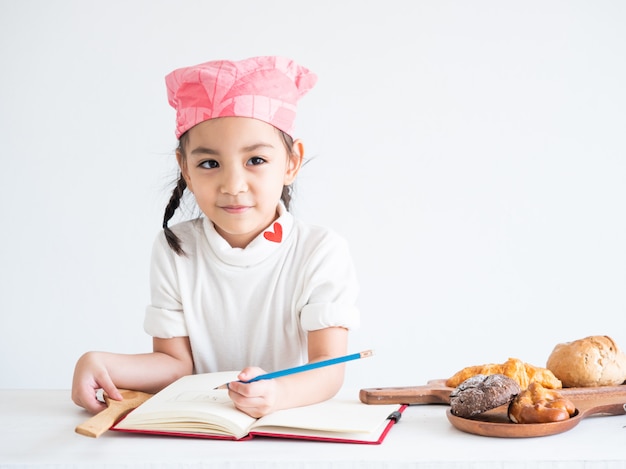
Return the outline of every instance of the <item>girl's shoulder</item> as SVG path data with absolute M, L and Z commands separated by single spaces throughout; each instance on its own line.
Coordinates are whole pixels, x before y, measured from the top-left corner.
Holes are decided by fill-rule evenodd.
M 200 217 L 184 221 L 174 224 L 169 227 L 172 232 L 178 237 L 184 250 L 186 251 L 191 247 L 195 246 L 198 238 L 203 235 L 203 218 L 201 215 Z M 160 230 L 156 236 L 155 243 L 155 248 L 159 247 L 165 249 L 169 252 L 170 250 L 163 230 Z
M 347 241 L 343 236 L 333 229 L 327 226 L 306 223 L 299 220 L 295 220 L 294 225 L 294 230 L 299 244 L 307 246 L 311 248 L 324 249 L 347 249 L 348 245 Z
M 199 216 L 199 217 L 174 224 L 170 228 L 177 236 L 182 237 L 196 236 L 203 231 L 204 216 Z

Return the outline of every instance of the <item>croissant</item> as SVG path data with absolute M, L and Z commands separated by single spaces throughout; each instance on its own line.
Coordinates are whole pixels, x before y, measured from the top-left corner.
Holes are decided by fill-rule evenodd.
M 446 381 L 446 386 L 454 388 L 467 379 L 478 374 L 488 375 L 495 374 L 502 374 L 516 381 L 522 390 L 527 389 L 531 382 L 537 382 L 547 389 L 558 389 L 562 388 L 562 383 L 551 371 L 545 368 L 537 367 L 522 361 L 516 358 L 509 358 L 505 363 L 499 364 L 490 364 L 471 366 L 464 368 L 456 373 Z

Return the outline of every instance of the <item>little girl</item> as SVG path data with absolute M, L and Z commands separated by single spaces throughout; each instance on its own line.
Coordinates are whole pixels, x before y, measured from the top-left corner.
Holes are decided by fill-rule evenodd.
M 316 84 L 316 75 L 291 60 L 274 56 L 252 58 L 240 61 L 214 61 L 176 70 L 166 77 L 169 102 L 176 111 L 177 160 L 181 174 L 165 211 L 163 229 L 154 242 L 151 264 L 151 302 L 146 311 L 144 328 L 153 338 L 153 352 L 133 355 L 88 351 L 77 362 L 73 378 L 72 401 L 93 413 L 101 411 L 104 405 L 96 398 L 96 391 L 101 388 L 113 399 L 122 400 L 118 387 L 154 393 L 180 377 L 193 373 L 241 370 L 238 379 L 245 382 L 260 374 L 346 354 L 349 329 L 358 325 L 359 315 L 355 306 L 357 291 L 355 273 L 346 242 L 332 231 L 297 221 L 288 211 L 291 187 L 302 165 L 305 150 L 302 141 L 292 139 L 297 101 Z M 280 409 L 321 402 L 335 395 L 343 383 L 344 365 L 336 365 L 280 378 L 249 383 L 230 382 L 229 396 L 237 407 L 255 418 Z M 192 193 L 202 213 L 199 218 L 168 226 L 186 190 Z

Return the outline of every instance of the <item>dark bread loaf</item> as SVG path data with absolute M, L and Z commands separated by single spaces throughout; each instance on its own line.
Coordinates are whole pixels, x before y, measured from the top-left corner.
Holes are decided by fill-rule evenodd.
M 508 403 L 521 391 L 519 384 L 514 380 L 504 375 L 500 374 L 485 375 L 479 374 L 469 378 L 461 383 L 451 392 L 450 397 L 451 412 L 455 415 L 466 418 L 474 416 Z

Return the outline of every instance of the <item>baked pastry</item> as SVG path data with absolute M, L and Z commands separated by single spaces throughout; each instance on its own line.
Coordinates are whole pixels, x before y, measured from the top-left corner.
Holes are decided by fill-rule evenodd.
M 544 388 L 537 382 L 532 382 L 528 388 L 517 395 L 511 402 L 508 409 L 508 416 L 511 421 L 515 423 L 545 423 L 566 420 L 573 416 L 576 411 L 575 405 L 568 399 L 560 395 L 557 391 Z
M 520 392 L 519 384 L 514 380 L 501 374 L 484 375 L 480 374 L 471 377 L 459 384 L 450 394 L 450 400 L 451 412 L 455 415 L 466 418 L 474 416 L 508 403 Z
M 540 382 L 544 388 L 557 389 L 562 387 L 561 381 L 548 369 L 534 366 L 524 362 L 516 358 L 509 358 L 504 364 L 490 364 L 471 366 L 464 368 L 455 374 L 446 381 L 446 386 L 454 388 L 467 379 L 475 375 L 481 374 L 485 375 L 498 374 L 502 374 L 517 381 L 521 389 L 526 389 L 532 381 Z
M 614 340 L 608 336 L 591 336 L 575 341 L 557 344 L 548 358 L 546 366 L 561 380 L 564 387 L 584 387 L 614 385 L 620 385 L 626 381 L 626 355 L 618 347 Z

